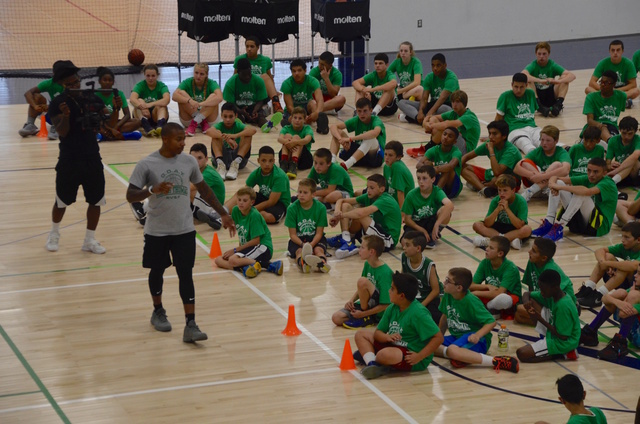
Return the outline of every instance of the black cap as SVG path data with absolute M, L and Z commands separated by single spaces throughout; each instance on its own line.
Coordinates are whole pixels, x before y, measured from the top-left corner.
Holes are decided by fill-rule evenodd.
M 53 65 L 53 81 L 58 82 L 70 76 L 77 74 L 80 69 L 73 64 L 70 60 L 58 60 Z

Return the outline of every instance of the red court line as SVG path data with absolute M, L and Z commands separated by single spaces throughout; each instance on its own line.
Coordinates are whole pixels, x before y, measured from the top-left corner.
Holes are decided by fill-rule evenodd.
M 65 0 L 66 2 L 74 7 L 90 16 L 96 20 L 111 28 L 116 32 L 120 32 L 120 30 L 101 19 L 90 12 L 79 6 L 69 0 Z

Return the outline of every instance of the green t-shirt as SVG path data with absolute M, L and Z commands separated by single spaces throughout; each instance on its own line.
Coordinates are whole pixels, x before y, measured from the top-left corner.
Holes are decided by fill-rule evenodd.
M 494 153 L 499 164 L 505 165 L 507 169 L 505 173 L 514 175 L 513 170 L 515 166 L 522 158 L 521 154 L 517 147 L 506 140 L 501 150 L 494 147 Z M 483 143 L 474 150 L 477 156 L 487 156 L 489 159 L 489 152 L 485 142 Z M 491 168 L 487 168 L 485 172 L 485 181 L 490 181 L 493 177 L 493 173 Z
M 568 276 L 564 272 L 555 262 L 552 258 L 541 267 L 537 267 L 533 262 L 528 261 L 525 271 L 522 278 L 522 284 L 528 288 L 529 292 L 539 291 L 538 279 L 540 274 L 544 271 L 549 269 L 554 270 L 560 274 L 561 278 L 561 283 L 560 285 L 563 292 L 568 295 L 568 297 L 572 299 L 575 306 L 576 300 L 572 283 Z
M 214 194 L 220 203 L 224 203 L 226 193 L 224 181 L 216 170 L 208 164 L 202 172 L 205 183 L 213 190 Z
M 640 315 L 640 303 L 637 303 L 633 305 L 633 308 L 636 310 L 638 315 Z M 635 290 L 635 288 L 633 287 L 631 287 L 627 289 L 626 290 L 628 294 L 631 290 Z
M 596 184 L 590 183 L 587 176 L 578 176 L 574 177 L 571 177 L 571 184 L 584 186 L 590 188 L 597 186 L 601 192 L 591 197 L 595 206 L 600 212 L 602 216 L 602 221 L 600 227 L 597 229 L 596 236 L 600 237 L 609 233 L 615 214 L 617 203 L 617 195 L 618 191 L 615 183 L 610 177 L 606 176 Z
M 587 409 L 592 412 L 593 415 L 571 415 L 566 424 L 607 424 L 607 420 L 604 414 L 601 410 L 596 407 L 591 407 Z
M 364 82 L 364 86 L 377 87 L 385 84 L 395 79 L 393 73 L 387 69 L 384 76 L 379 76 L 376 71 L 371 72 L 363 77 Z M 384 91 L 377 91 L 372 93 L 375 97 L 379 98 L 383 95 Z
M 402 208 L 402 213 L 411 216 L 411 219 L 415 222 L 428 218 L 437 214 L 438 210 L 442 207 L 443 200 L 447 198 L 446 193 L 439 187 L 433 184 L 432 191 L 426 199 L 420 191 L 420 187 L 417 187 L 407 193 L 405 197 L 405 201 Z
M 292 76 L 288 78 L 282 83 L 281 88 L 282 93 L 285 94 L 291 95 L 293 102 L 293 106 L 295 107 L 299 106 L 307 110 L 308 102 L 314 99 L 313 95 L 315 91 L 321 87 L 318 80 L 308 75 L 305 75 L 304 81 L 299 84 L 295 82 Z M 292 111 L 289 111 L 290 114 Z
M 40 93 L 48 93 L 51 100 L 60 94 L 64 91 L 64 87 L 60 84 L 53 82 L 53 79 L 42 80 L 37 86 Z
M 224 86 L 223 95 L 225 102 L 231 103 L 243 108 L 254 105 L 260 101 L 268 100 L 268 97 L 264 80 L 258 75 L 252 74 L 250 81 L 246 84 L 242 82 L 237 74 L 231 77 Z
M 435 167 L 449 164 L 454 158 L 458 158 L 458 164 L 455 166 L 454 171 L 459 177 L 461 173 L 461 164 L 462 154 L 458 147 L 454 145 L 449 152 L 443 152 L 441 143 L 438 145 L 434 146 L 427 150 L 424 155 L 429 161 L 433 162 L 433 166 Z
M 557 76 L 561 76 L 565 72 L 564 68 L 553 61 L 554 60 L 549 59 L 546 66 L 540 66 L 536 60 L 532 61 L 525 69 L 530 75 L 536 78 L 543 79 L 549 78 L 553 79 Z M 549 89 L 553 90 L 554 85 L 548 85 L 537 83 L 534 84 L 538 90 L 545 90 Z
M 251 70 L 252 74 L 259 75 L 266 74 L 272 67 L 271 59 L 267 57 L 260 54 L 259 53 L 255 59 L 249 59 L 246 53 L 238 56 L 235 58 L 233 68 L 237 70 L 237 62 L 241 59 L 245 58 L 248 59 L 251 65 Z
M 207 78 L 202 88 L 198 88 L 195 84 L 193 76 L 184 80 L 179 84 L 178 89 L 184 90 L 191 98 L 197 102 L 202 102 L 208 98 L 211 94 L 220 89 L 218 83 L 214 80 Z
M 236 118 L 232 127 L 228 129 L 225 125 L 223 121 L 220 121 L 214 124 L 214 128 L 215 128 L 224 134 L 237 134 L 244 130 L 246 126 L 240 119 Z M 232 147 L 225 141 L 223 144 L 223 148 L 229 149 Z M 235 140 L 239 145 L 242 141 L 242 137 L 237 137 Z
M 103 101 L 110 114 L 114 111 L 115 104 L 114 103 L 114 94 L 110 93 L 109 95 L 105 95 L 104 93 L 100 92 L 96 92 L 95 95 L 99 97 Z M 126 97 L 122 91 L 118 89 L 118 95 L 122 102 L 122 109 L 128 108 L 128 103 Z
M 336 163 L 331 163 L 326 173 L 322 174 L 317 173 L 316 168 L 312 168 L 307 178 L 313 179 L 320 187 L 320 189 L 325 189 L 332 185 L 336 185 L 336 190 L 348 192 L 352 198 L 354 194 L 353 187 L 350 177 L 346 170 Z
M 379 304 L 386 305 L 390 304 L 389 290 L 392 282 L 393 270 L 385 263 L 375 268 L 370 265 L 368 261 L 365 261 L 361 276 L 367 278 L 379 291 Z M 381 317 L 383 313 L 381 313 L 377 316 Z
M 596 157 L 603 158 L 605 157 L 605 151 L 603 146 L 596 144 L 594 149 L 587 151 L 581 141 L 571 147 L 569 151 L 569 155 L 571 159 L 572 167 L 569 176 L 587 175 L 587 167 L 588 163 L 591 159 Z
M 468 291 L 465 296 L 460 300 L 456 300 L 451 294 L 445 293 L 442 298 L 438 309 L 447 317 L 447 322 L 449 331 L 454 337 L 459 338 L 468 333 L 475 333 L 486 324 L 495 323 L 495 320 L 486 308 L 480 299 Z M 484 336 L 488 349 L 490 346 L 492 337 L 492 333 L 490 332 Z
M 378 210 L 372 214 L 372 219 L 384 229 L 384 231 L 392 237 L 394 246 L 398 242 L 401 230 L 402 222 L 401 212 L 397 201 L 393 199 L 393 197 L 387 193 L 382 193 L 377 199 L 370 199 L 367 193 L 364 193 L 356 198 L 357 203 L 365 207 L 370 206 L 374 206 L 378 208 Z
M 632 58 L 632 61 L 634 65 L 636 72 L 636 73 L 640 72 L 640 50 L 639 50 L 635 52 Z
M 441 78 L 437 76 L 432 72 L 426 75 L 426 76 L 422 82 L 423 89 L 429 92 L 431 101 L 437 101 L 444 90 L 448 91 L 450 95 L 452 93 L 460 88 L 458 79 L 455 73 L 447 68 L 445 77 Z M 448 97 L 445 101 L 446 104 L 450 104 L 450 100 Z
M 386 142 L 386 131 L 385 126 L 381 119 L 377 116 L 372 115 L 369 123 L 365 123 L 360 120 L 358 116 L 353 117 L 345 121 L 344 123 L 348 132 L 354 132 L 356 136 L 371 130 L 378 126 L 381 129 L 380 134 L 376 137 L 381 149 L 384 149 Z M 356 140 L 355 143 L 361 144 L 361 140 Z
M 512 90 L 505 91 L 500 96 L 497 103 L 497 110 L 498 114 L 502 115 L 509 126 L 509 130 L 512 132 L 515 130 L 527 127 L 536 127 L 534 116 L 538 106 L 534 91 L 530 89 L 526 89 L 524 94 L 521 98 L 516 97 Z
M 627 85 L 630 80 L 636 80 L 636 68 L 631 60 L 622 56 L 621 62 L 617 64 L 613 64 L 610 57 L 601 60 L 596 66 L 593 73 L 594 76 L 599 79 L 603 75 L 604 71 L 609 70 L 614 71 L 618 77 L 615 87 L 621 87 Z
M 485 258 L 480 262 L 476 271 L 473 277 L 473 283 L 480 284 L 483 282 L 490 285 L 500 288 L 502 287 L 506 289 L 507 293 L 521 297 L 522 293 L 520 274 L 516 265 L 510 259 L 504 259 L 502 264 L 498 269 L 494 269 L 490 260 Z
M 272 172 L 267 175 L 263 175 L 260 167 L 251 172 L 246 181 L 246 185 L 250 187 L 258 186 L 258 192 L 262 194 L 266 199 L 270 197 L 271 192 L 282 193 L 278 201 L 286 207 L 290 206 L 291 201 L 290 186 L 288 177 L 282 169 L 274 165 Z
M 290 204 L 287 210 L 285 221 L 285 226 L 288 228 L 295 228 L 298 237 L 310 236 L 312 237 L 316 235 L 317 228 L 320 227 L 324 228 L 328 225 L 326 208 L 318 199 L 313 199 L 312 205 L 307 210 L 302 206 L 298 200 Z
M 236 226 L 236 230 L 239 238 L 239 244 L 241 245 L 245 244 L 255 238 L 259 236 L 259 243 L 268 247 L 269 251 L 273 254 L 273 245 L 270 231 L 264 219 L 260 213 L 255 207 L 252 207 L 248 214 L 245 216 L 241 213 L 238 207 L 234 205 L 231 216 Z
M 404 65 L 401 58 L 396 58 L 387 69 L 388 72 L 397 74 L 398 80 L 398 84 L 400 87 L 404 87 L 412 83 L 414 80 L 415 75 L 422 75 L 423 71 L 422 65 L 419 59 L 415 57 L 411 57 L 409 63 L 406 65 Z
M 522 195 L 515 193 L 515 198 L 513 202 L 508 205 L 509 208 L 516 217 L 523 221 L 526 224 L 528 224 L 528 206 L 527 202 Z M 486 217 L 492 214 L 498 206 L 500 199 L 498 195 L 491 200 Z M 512 224 L 507 213 L 504 211 L 500 211 L 497 216 L 496 221 L 497 222 L 508 224 Z
M 400 160 L 394 162 L 391 167 L 385 164 L 383 168 L 383 175 L 387 183 L 386 188 L 386 192 L 393 196 L 393 198 L 398 202 L 398 191 L 402 191 L 406 197 L 407 193 L 415 187 L 413 175 L 404 162 Z
M 302 129 L 299 131 L 295 130 L 292 125 L 286 125 L 281 128 L 280 134 L 286 135 L 287 134 L 294 136 L 296 135 L 303 139 L 307 136 L 311 136 L 311 141 L 304 146 L 310 153 L 311 149 L 311 146 L 314 142 L 313 134 L 313 130 L 310 125 L 304 124 Z
M 631 261 L 635 260 L 636 261 L 640 260 L 640 251 L 629 250 L 624 248 L 623 244 L 619 244 L 613 245 L 608 247 L 608 251 L 614 256 L 620 258 L 625 261 Z
M 162 99 L 165 93 L 169 94 L 169 90 L 167 86 L 162 81 L 157 81 L 156 86 L 152 91 L 147 85 L 146 80 L 142 80 L 135 85 L 132 91 L 138 94 L 139 98 L 143 100 L 147 103 L 155 102 L 156 101 Z
M 439 328 L 433 320 L 429 311 L 415 299 L 404 311 L 400 311 L 400 307 L 394 304 L 390 305 L 384 312 L 382 318 L 378 324 L 377 329 L 388 334 L 401 334 L 401 339 L 391 343 L 398 347 L 404 347 L 413 352 L 420 352 L 429 342 L 433 337 L 439 333 Z M 433 353 L 411 367 L 411 371 L 420 371 L 426 369 L 433 359 Z
M 440 117 L 445 121 L 452 121 L 459 120 L 463 124 L 458 129 L 465 141 L 467 152 L 474 150 L 477 146 L 480 136 L 481 131 L 479 121 L 475 113 L 467 108 L 464 114 L 460 116 L 453 110 L 443 113 Z
M 585 115 L 592 114 L 595 120 L 600 123 L 612 125 L 618 128 L 617 123 L 618 118 L 621 112 L 625 110 L 627 97 L 626 93 L 618 90 L 614 90 L 613 95 L 607 98 L 603 98 L 600 92 L 594 92 L 590 93 L 586 96 L 583 108 L 583 114 Z M 580 136 L 581 137 L 588 124 L 585 124 L 581 133 Z
M 436 266 L 432 260 L 423 256 L 420 265 L 414 269 L 411 265 L 410 260 L 403 251 L 401 255 L 402 272 L 413 275 L 418 281 L 418 293 L 416 298 L 419 302 L 428 297 L 432 290 L 430 283 L 430 273 L 432 268 Z M 444 288 L 442 283 L 439 279 L 439 277 L 436 270 L 436 276 L 439 286 L 440 294 L 444 293 Z
M 545 298 L 537 291 L 530 294 L 531 298 L 543 306 L 547 307 L 551 313 L 548 323 L 555 327 L 557 332 L 568 339 L 563 340 L 555 335 L 550 331 L 546 331 L 546 338 L 548 351 L 549 355 L 565 354 L 578 347 L 581 331 L 580 323 L 577 310 L 573 301 L 569 296 L 564 295 L 557 302 L 552 298 Z
M 568 153 L 564 148 L 556 146 L 554 153 L 550 156 L 547 156 L 541 146 L 536 148 L 530 152 L 525 156 L 525 159 L 530 159 L 540 168 L 542 172 L 546 171 L 550 165 L 556 162 L 567 163 L 571 165 L 571 158 Z
M 633 138 L 629 144 L 625 146 L 622 141 L 622 136 L 619 134 L 610 138 L 608 142 L 608 148 L 606 154 L 606 160 L 614 160 L 621 163 L 635 151 L 640 149 L 640 136 L 636 133 Z
M 319 82 L 321 90 L 324 95 L 329 95 L 326 83 L 322 77 L 320 71 L 320 67 L 315 67 L 309 72 L 309 76 L 315 78 Z M 342 83 L 343 75 L 336 67 L 332 66 L 329 72 L 329 80 L 334 87 L 340 87 Z

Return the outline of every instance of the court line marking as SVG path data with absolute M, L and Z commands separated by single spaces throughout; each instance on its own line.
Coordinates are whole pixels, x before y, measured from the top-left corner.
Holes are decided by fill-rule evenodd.
M 23 392 L 0 395 L 0 398 L 6 398 L 11 397 L 28 395 L 42 393 L 39 389 L 35 391 Z

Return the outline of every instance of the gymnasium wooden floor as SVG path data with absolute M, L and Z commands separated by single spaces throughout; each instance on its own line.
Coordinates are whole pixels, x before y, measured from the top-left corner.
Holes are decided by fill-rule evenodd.
M 84 202 L 71 206 L 63 220 L 59 253 L 47 252 L 44 247 L 50 224 L 58 143 L 33 137 L 22 140 L 16 133 L 25 120 L 26 105 L 0 106 L 0 184 L 5 190 L 0 217 L 0 423 L 41 423 L 312 422 L 329 421 L 449 423 L 527 423 L 540 419 L 565 423 L 569 413 L 558 403 L 554 380 L 569 372 L 582 378 L 587 394 L 587 404 L 603 408 L 610 423 L 631 423 L 638 397 L 639 353 L 633 351 L 623 365 L 597 361 L 594 349 L 580 349 L 580 360 L 521 365 L 519 375 L 475 366 L 456 370 L 445 360 L 436 358 L 425 372 L 366 381 L 356 372 L 343 372 L 337 367 L 347 338 L 355 350 L 354 331 L 335 327 L 329 318 L 352 294 L 363 264 L 357 256 L 343 260 L 331 260 L 331 274 L 302 275 L 285 255 L 287 232 L 282 224 L 271 227 L 276 257 L 285 260 L 285 273 L 280 278 L 267 273 L 249 281 L 237 273 L 217 269 L 207 255 L 214 232 L 204 224 L 197 225 L 199 245 L 195 269 L 198 324 L 210 336 L 208 341 L 192 345 L 181 342 L 183 315 L 173 268 L 166 271 L 164 303 L 175 330 L 169 333 L 155 332 L 149 323 L 151 305 L 147 285 L 147 272 L 141 266 L 143 233 L 124 198 L 127 181 L 136 161 L 160 147 L 159 139 L 100 144 L 106 174 L 107 202 L 96 235 L 108 252 L 99 256 L 80 251 L 85 229 Z M 435 250 L 426 252 L 436 262 L 441 278 L 452 266 L 465 266 L 474 271 L 485 252 L 472 246 L 472 222 L 484 217 L 489 201 L 465 189 L 455 203 L 454 217 Z M 560 244 L 556 258 L 578 288 L 595 264 L 594 249 L 620 242 L 620 230 L 616 226 L 608 236 L 597 239 L 568 234 Z M 561 142 L 573 145 L 584 122 L 582 113 L 583 93 L 591 71 L 576 71 L 578 78 L 572 84 L 560 118 L 536 118 L 538 125 L 553 124 L 562 129 Z M 510 77 L 461 80 L 461 86 L 470 96 L 469 106 L 483 122 L 483 136 L 494 115 L 498 94 L 510 88 Z M 400 123 L 394 117 L 385 119 L 389 140 L 398 139 L 409 149 L 428 139 L 419 127 Z M 508 321 L 512 355 L 534 335 L 534 330 Z M 302 336 L 283 337 L 288 305 L 294 305 Z M 546 212 L 546 202 L 535 198 L 530 205 L 530 222 L 535 229 Z M 257 164 L 252 160 L 237 182 L 227 184 L 227 197 L 231 196 Z M 254 137 L 254 154 L 262 144 L 277 145 L 275 132 Z M 512 251 L 508 257 L 524 269 L 530 242 L 520 251 Z M 345 89 L 349 105 L 331 123 L 351 117 L 354 91 Z M 367 171 L 357 168 L 351 172 L 355 188 L 364 188 Z M 400 248 L 382 257 L 394 269 L 400 269 Z M 612 324 L 602 328 L 600 349 L 617 330 Z M 223 251 L 238 243 L 222 231 L 218 232 Z M 317 135 L 314 148 L 329 146 L 330 135 Z M 640 118 L 639 103 L 624 113 Z M 583 311 L 581 321 L 591 322 L 593 311 Z M 403 159 L 412 171 L 417 161 L 407 156 Z M 200 134 L 186 142 L 210 142 Z M 171 103 L 171 120 L 177 120 L 177 106 Z

